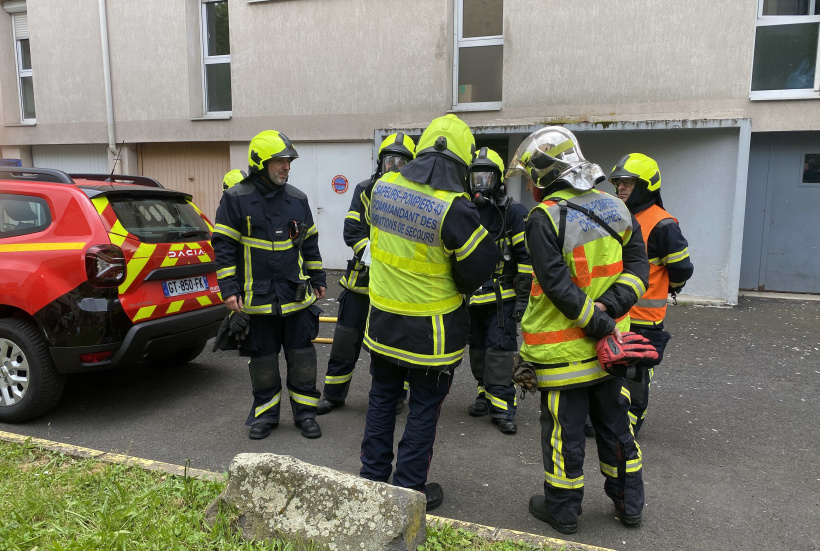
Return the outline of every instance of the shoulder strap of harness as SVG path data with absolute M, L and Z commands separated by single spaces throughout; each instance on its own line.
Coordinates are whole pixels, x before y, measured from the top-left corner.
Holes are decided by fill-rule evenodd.
M 553 197 L 548 200 L 558 204 L 560 213 L 558 237 L 559 245 L 559 250 L 563 251 L 565 229 L 566 225 L 566 218 L 568 207 L 580 212 L 597 222 L 603 228 L 623 247 L 623 239 L 612 227 L 605 222 L 593 211 L 587 207 L 581 206 L 566 200 L 559 197 Z

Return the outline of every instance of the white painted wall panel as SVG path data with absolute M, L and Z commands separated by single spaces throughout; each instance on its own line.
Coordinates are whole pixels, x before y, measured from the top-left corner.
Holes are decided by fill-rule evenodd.
M 68 173 L 111 173 L 108 165 L 107 146 L 101 145 L 73 144 L 75 145 L 36 145 L 32 147 L 33 166 L 40 168 L 52 168 L 61 170 Z

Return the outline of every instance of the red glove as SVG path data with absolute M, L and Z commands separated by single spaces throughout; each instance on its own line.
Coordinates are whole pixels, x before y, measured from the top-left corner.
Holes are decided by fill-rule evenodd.
M 658 356 L 657 350 L 651 345 L 649 340 L 636 333 L 628 332 L 622 334 L 623 343 L 618 343 L 614 334 L 608 335 L 597 342 L 596 349 L 602 369 L 614 375 L 623 376 L 625 368 L 634 364 L 643 359 L 657 360 Z

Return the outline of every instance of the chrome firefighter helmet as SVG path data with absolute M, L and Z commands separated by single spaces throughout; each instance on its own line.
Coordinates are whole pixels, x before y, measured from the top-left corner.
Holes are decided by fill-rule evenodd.
M 562 180 L 577 190 L 588 190 L 606 178 L 600 166 L 585 159 L 573 133 L 563 127 L 549 126 L 536 131 L 524 140 L 518 148 L 507 172 L 507 178 L 524 173 L 538 189 L 545 189 L 558 180 Z

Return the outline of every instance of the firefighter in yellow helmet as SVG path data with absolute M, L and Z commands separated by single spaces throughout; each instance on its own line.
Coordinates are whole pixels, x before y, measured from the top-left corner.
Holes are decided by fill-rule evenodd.
M 610 182 L 614 185 L 618 197 L 623 201 L 640 224 L 650 264 L 648 289 L 629 313 L 631 322 L 630 330 L 646 337 L 658 352 L 658 360 L 644 360 L 638 363 L 635 378 L 626 380 L 631 399 L 629 415 L 636 437 L 644 421 L 648 404 L 650 383 L 654 373 L 654 366 L 660 364 L 667 343 L 671 336 L 663 327 L 668 295 L 675 296 L 692 276 L 694 269 L 688 253 L 688 244 L 682 233 L 677 220 L 664 209 L 660 193 L 661 187 L 661 173 L 655 160 L 641 153 L 630 153 L 619 160 L 610 175 Z
M 347 270 L 339 282 L 344 288 L 339 297 L 339 308 L 322 397 L 318 404 L 318 414 L 323 415 L 343 405 L 347 396 L 355 366 L 361 350 L 369 307 L 369 268 L 361 259 L 369 245 L 370 227 L 366 220 L 365 205 L 368 200 L 365 194 L 382 175 L 398 171 L 415 157 L 415 145 L 412 139 L 403 132 L 391 134 L 381 142 L 378 154 L 376 171 L 370 178 L 359 183 L 354 190 L 349 210 L 344 220 L 343 237 L 345 243 L 353 249 L 354 257 L 348 261 Z M 406 389 L 397 403 L 397 413 L 403 406 Z
M 361 447 L 361 477 L 386 483 L 392 474 L 392 484 L 426 493 L 428 511 L 438 507 L 444 499 L 441 485 L 427 482 L 440 408 L 449 390 L 455 368 L 460 364 L 467 343 L 469 323 L 464 295 L 470 295 L 490 276 L 500 255 L 464 189 L 465 174 L 475 155 L 475 141 L 467 125 L 453 114 L 433 120 L 418 141 L 416 157 L 398 172 L 383 174 L 366 197 L 365 218 L 370 227 L 370 308 L 364 341 L 371 354 L 371 384 L 364 436 Z M 392 466 L 396 405 L 406 377 L 409 382 L 409 410 L 405 431 L 399 444 L 395 470 Z
M 490 415 L 492 423 L 504 434 L 514 434 L 518 431 L 514 419 L 517 405 L 516 388 L 512 380 L 514 357 L 517 351 L 517 323 L 527 305 L 532 279 L 532 268 L 524 241 L 524 223 L 527 211 L 524 206 L 507 195 L 503 181 L 504 163 L 498 153 L 485 147 L 478 151 L 476 159 L 470 166 L 467 177 L 470 195 L 479 212 L 482 225 L 488 230 L 502 256 L 492 275 L 469 299 L 470 335 L 469 359 L 472 372 L 478 384 L 476 401 L 468 407 L 468 414 L 476 417 Z
M 223 191 L 229 188 L 245 179 L 248 175 L 243 171 L 238 169 L 234 169 L 225 174 L 223 181 Z
M 628 311 L 645 291 L 648 277 L 648 264 L 639 226 L 621 200 L 592 188 L 606 178 L 599 166 L 584 159 L 575 136 L 563 127 L 546 127 L 527 137 L 518 148 L 508 174 L 524 174 L 538 204 L 529 214 L 524 234 L 535 274 L 528 305 L 521 323 L 523 342 L 520 353 L 522 359 L 533 364 L 541 399 L 542 453 L 545 473 L 544 492 L 531 497 L 529 511 L 564 534 L 576 532 L 584 489 L 584 420 L 590 415 L 596 432 L 598 453 L 606 494 L 613 500 L 621 522 L 628 527 L 640 524 L 644 500 L 640 448 L 634 441 L 628 417 L 629 399 L 623 389 L 623 378 L 603 370 L 597 356 L 598 340 L 613 334 L 618 341 L 629 326 Z
M 281 132 L 267 129 L 250 140 L 249 155 L 250 176 L 225 191 L 217 211 L 212 241 L 216 255 L 217 275 L 224 301 L 231 313 L 231 329 L 240 340 L 240 355 L 250 356 L 249 367 L 254 401 L 246 421 L 251 439 L 265 438 L 279 424 L 282 387 L 278 359 L 279 350 L 284 348 L 287 367 L 287 390 L 295 423 L 305 438 L 318 438 L 322 434 L 315 417 L 320 395 L 316 387 L 317 357 L 312 340 L 317 335 L 319 310 L 313 303 L 324 296 L 326 278 L 318 245 L 318 232 L 305 194 L 287 182 L 291 163 L 299 155 L 291 141 Z

